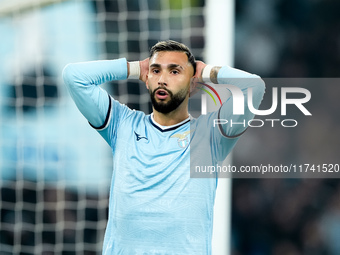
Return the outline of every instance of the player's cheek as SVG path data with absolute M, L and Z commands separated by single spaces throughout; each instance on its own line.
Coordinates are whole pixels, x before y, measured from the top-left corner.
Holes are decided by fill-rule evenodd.
M 189 78 L 190 77 L 186 77 L 182 80 L 181 84 L 182 83 L 184 88 L 190 88 L 191 81 L 191 77 Z
M 149 75 L 148 77 L 147 84 L 146 84 L 148 89 L 153 87 L 153 84 L 155 84 L 155 77 L 153 75 Z

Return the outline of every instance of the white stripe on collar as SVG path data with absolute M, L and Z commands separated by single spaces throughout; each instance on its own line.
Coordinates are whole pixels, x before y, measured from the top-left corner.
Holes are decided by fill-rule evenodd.
M 192 119 L 191 115 L 189 114 L 188 118 L 187 118 L 179 123 L 169 126 L 165 126 L 158 124 L 154 119 L 154 115 L 152 111 L 151 116 L 151 121 L 158 127 L 164 131 L 165 130 L 169 129 L 174 128 L 181 125 L 191 119 Z

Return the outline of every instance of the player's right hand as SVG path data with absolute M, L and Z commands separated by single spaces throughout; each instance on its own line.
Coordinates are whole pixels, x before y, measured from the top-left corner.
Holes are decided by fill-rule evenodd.
M 149 58 L 145 58 L 147 59 L 142 60 L 139 62 L 140 66 L 140 75 L 139 79 L 144 82 L 146 82 L 148 73 L 149 71 Z
M 202 75 L 203 69 L 204 69 L 206 65 L 204 62 L 200 61 L 196 61 L 196 72 L 192 78 L 190 84 L 190 96 L 191 96 L 197 93 L 202 86 L 203 82 Z

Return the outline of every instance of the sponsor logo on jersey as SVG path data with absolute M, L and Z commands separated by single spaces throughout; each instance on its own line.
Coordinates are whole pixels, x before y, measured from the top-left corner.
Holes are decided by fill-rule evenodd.
M 142 139 L 148 140 L 148 138 L 144 136 L 142 136 L 134 131 L 134 133 L 136 136 L 136 141 L 140 141 Z

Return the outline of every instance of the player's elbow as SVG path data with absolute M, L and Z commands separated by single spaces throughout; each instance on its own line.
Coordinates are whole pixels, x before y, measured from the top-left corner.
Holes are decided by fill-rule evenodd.
M 264 79 L 259 78 L 259 83 L 258 87 L 259 93 L 263 96 L 265 92 L 265 87 L 266 89 L 265 82 L 262 80 Z
M 255 98 L 259 98 L 261 102 L 265 92 L 265 83 L 261 77 L 257 75 L 253 75 L 255 76 L 255 81 L 256 81 L 253 87 L 253 94 Z
M 62 72 L 62 77 L 64 82 L 67 87 L 70 87 L 75 84 L 75 71 L 74 64 L 70 63 L 72 64 L 67 64 L 64 68 Z

